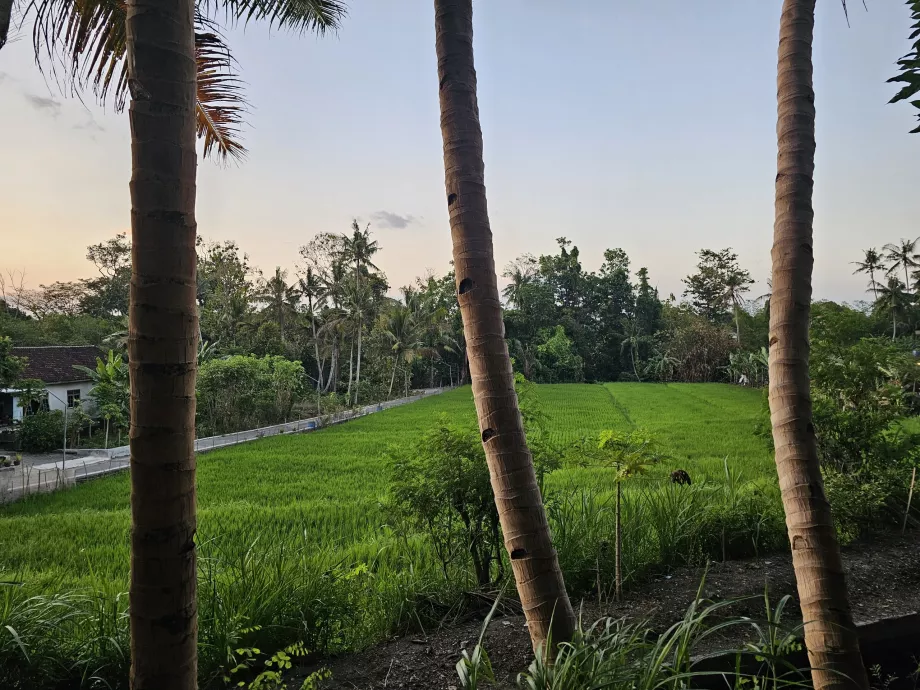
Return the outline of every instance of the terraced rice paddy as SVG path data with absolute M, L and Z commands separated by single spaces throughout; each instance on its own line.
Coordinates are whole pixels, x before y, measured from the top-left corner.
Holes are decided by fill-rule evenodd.
M 405 443 L 424 432 L 439 413 L 475 424 L 471 390 L 467 387 L 314 433 L 267 439 L 201 455 L 198 462 L 201 633 L 203 673 L 220 668 L 227 645 L 233 646 L 244 628 L 262 624 L 260 646 L 297 638 L 330 650 L 360 647 L 394 631 L 435 618 L 461 595 L 463 587 L 443 581 L 422 537 L 397 536 L 380 504 L 388 489 L 388 476 L 380 454 L 388 445 Z M 644 428 L 659 440 L 671 458 L 627 488 L 636 496 L 648 490 L 669 498 L 661 507 L 680 531 L 680 511 L 698 511 L 690 494 L 676 492 L 666 479 L 672 469 L 683 468 L 712 495 L 722 495 L 726 466 L 742 473 L 753 493 L 778 506 L 771 455 L 753 432 L 761 407 L 761 392 L 718 384 L 541 385 L 538 390 L 554 440 L 566 442 L 607 429 Z M 0 509 L 0 579 L 25 583 L 18 595 L 0 591 L 0 630 L 13 620 L 12 606 L 27 594 L 73 594 L 82 625 L 34 635 L 59 653 L 82 654 L 93 626 L 120 641 L 127 635 L 124 619 L 129 562 L 129 477 L 125 474 L 92 482 L 61 493 L 37 497 Z M 609 512 L 603 507 L 613 485 L 609 470 L 564 468 L 550 474 L 546 492 L 552 516 L 564 567 L 582 571 L 598 558 L 598 541 L 609 537 Z M 634 572 L 672 558 L 663 532 L 654 538 L 627 524 L 627 537 L 637 541 L 629 560 Z M 695 552 L 708 548 L 702 541 L 672 547 Z M 595 575 L 567 571 L 571 584 Z M 118 665 L 118 652 L 93 652 Z M 742 539 L 751 542 L 749 523 L 742 520 Z M 640 509 L 637 497 L 627 507 L 635 514 Z M 735 486 L 726 501 L 741 500 Z M 0 639 L 0 655 L 12 648 Z M 67 645 L 52 638 L 67 634 Z M 580 492 L 581 512 L 572 492 Z

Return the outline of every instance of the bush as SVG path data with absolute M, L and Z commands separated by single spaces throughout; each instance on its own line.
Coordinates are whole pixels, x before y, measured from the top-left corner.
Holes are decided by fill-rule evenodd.
M 222 359 L 209 360 L 200 366 L 197 386 L 199 432 L 201 436 L 226 433 L 281 423 L 289 420 L 295 403 L 304 393 L 304 370 L 300 362 L 273 355 L 262 357 L 237 355 Z
M 53 411 L 42 411 L 25 416 L 20 427 L 20 442 L 22 449 L 28 452 L 39 453 L 48 452 L 61 448 L 64 429 L 64 417 L 61 411 L 55 410 Z
M 892 471 L 879 471 L 871 473 L 846 474 L 832 467 L 824 467 L 823 473 L 826 496 L 830 502 L 836 529 L 841 542 L 848 543 L 867 533 L 874 527 L 897 522 L 898 517 L 888 507 L 890 498 L 903 491 L 903 476 L 900 480 Z
M 394 446 L 387 453 L 392 473 L 391 495 L 394 509 L 409 528 L 423 532 L 430 541 L 438 557 L 446 580 L 451 580 L 450 570 L 458 563 L 472 563 L 478 584 L 483 587 L 499 580 L 504 576 L 501 532 L 482 443 L 475 431 L 451 425 L 443 416 L 436 426 L 410 447 Z

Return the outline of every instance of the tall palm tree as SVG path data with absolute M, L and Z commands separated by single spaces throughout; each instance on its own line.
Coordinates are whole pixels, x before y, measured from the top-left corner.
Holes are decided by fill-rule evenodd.
M 285 326 L 289 317 L 296 313 L 296 308 L 300 298 L 300 294 L 297 283 L 287 284 L 287 271 L 277 267 L 271 278 L 263 280 L 259 290 L 254 296 L 255 301 L 264 303 L 267 310 L 278 325 L 282 342 L 286 342 L 285 333 Z
M 322 391 L 324 384 L 324 370 L 323 363 L 320 357 L 320 343 L 317 325 L 326 297 L 323 283 L 312 267 L 308 266 L 304 275 L 300 280 L 300 292 L 307 300 L 307 309 L 311 324 L 317 368 L 317 390 Z
M 369 224 L 362 232 L 356 218 L 352 225 L 352 236 L 343 235 L 343 258 L 354 263 L 355 283 L 354 301 L 356 318 L 357 344 L 357 360 L 354 404 L 358 405 L 362 356 L 362 337 L 364 325 L 363 316 L 365 311 L 363 305 L 367 303 L 371 296 L 368 289 L 370 285 L 366 275 L 370 269 L 379 270 L 372 260 L 373 256 L 378 252 L 380 248 L 377 242 L 370 239 Z
M 731 304 L 736 330 L 736 340 L 740 346 L 740 315 L 745 304 L 744 293 L 749 291 L 749 287 L 753 282 L 747 271 L 731 271 L 726 276 L 724 285 L 727 301 Z
M 876 300 L 878 299 L 878 285 L 875 279 L 875 273 L 885 268 L 881 254 L 874 248 L 864 249 L 864 257 L 862 261 L 852 262 L 857 267 L 853 274 L 864 273 L 870 277 L 870 288 L 873 292 Z
M 196 181 L 194 1 L 129 0 L 126 23 L 128 80 L 131 85 L 130 119 L 132 158 L 131 196 L 132 254 L 128 344 L 131 380 L 131 508 L 132 514 L 130 608 L 132 690 L 193 689 L 197 686 L 196 514 L 195 403 L 197 336 L 195 187 Z
M 509 284 L 503 289 L 502 293 L 506 300 L 518 309 L 523 309 L 525 305 L 525 299 L 526 287 L 532 284 L 537 276 L 537 261 L 532 255 L 526 254 L 507 265 L 502 275 L 510 280 Z
M 882 248 L 885 252 L 884 259 L 891 264 L 886 273 L 890 274 L 903 267 L 905 278 L 904 287 L 909 293 L 910 289 L 909 269 L 915 268 L 919 265 L 917 260 L 920 256 L 916 250 L 916 246 L 920 238 L 909 240 L 902 238 L 899 244 L 889 243 Z
M 637 322 L 633 317 L 626 321 L 626 327 L 621 345 L 621 354 L 628 348 L 630 352 L 633 370 L 637 381 L 642 380 L 637 367 L 638 352 L 640 345 L 648 340 L 647 336 L 642 335 Z
M 391 375 L 388 397 L 392 398 L 392 393 L 399 361 L 403 360 L 408 367 L 418 356 L 428 351 L 424 343 L 426 315 L 418 301 L 414 299 L 412 293 L 406 292 L 404 303 L 396 303 L 384 316 L 381 323 L 382 333 L 391 345 L 390 349 L 393 356 L 393 369 Z
M 880 288 L 877 304 L 890 312 L 893 326 L 892 335 L 893 340 L 897 338 L 897 328 L 899 316 L 905 315 L 911 303 L 911 295 L 907 292 L 903 283 L 897 278 L 893 276 L 889 276 L 887 284 Z
M 778 109 L 778 148 L 772 269 L 773 287 L 770 312 L 769 399 L 777 468 L 804 625 L 805 640 L 815 689 L 869 687 L 851 614 L 839 547 L 819 464 L 812 414 L 809 375 L 809 320 L 811 297 L 813 218 L 812 204 L 815 145 L 815 116 L 812 55 L 815 0 L 784 0 L 780 24 L 777 91 Z
M 479 425 L 505 541 L 533 645 L 541 649 L 549 636 L 553 644 L 568 640 L 574 631 L 575 617 L 565 589 L 521 419 L 504 332 L 485 191 L 482 135 L 479 119 L 473 51 L 472 0 L 434 0 L 442 139 L 444 155 L 446 198 L 450 219 L 458 300 L 462 316 Z
M 299 31 L 309 30 L 321 35 L 328 31 L 337 29 L 347 10 L 342 0 L 309 0 L 300 3 L 282 0 L 202 0 L 195 7 L 196 115 L 197 135 L 204 141 L 204 157 L 215 156 L 222 160 L 244 158 L 247 152 L 240 139 L 240 129 L 248 109 L 236 63 L 214 19 L 220 12 L 232 22 L 256 20 L 267 21 L 271 26 Z M 124 0 L 0 0 L 0 50 L 6 41 L 13 7 L 20 3 L 23 20 L 33 21 L 32 35 L 35 53 L 41 69 L 45 59 L 53 72 L 58 64 L 66 67 L 64 78 L 77 91 L 90 86 L 103 103 L 112 96 L 117 111 L 124 107 L 129 89 L 127 65 L 125 61 L 127 41 L 125 25 L 127 5 Z

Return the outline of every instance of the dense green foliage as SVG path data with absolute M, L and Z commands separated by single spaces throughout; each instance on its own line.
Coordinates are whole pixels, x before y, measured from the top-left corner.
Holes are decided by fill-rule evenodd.
M 462 592 L 478 585 L 474 568 L 454 568 L 447 579 L 427 536 L 399 528 L 389 506 L 391 482 L 384 451 L 388 446 L 413 447 L 442 412 L 460 427 L 476 428 L 470 388 L 464 388 L 307 435 L 277 437 L 201 455 L 198 464 L 199 505 L 201 673 L 205 688 L 228 666 L 228 651 L 249 645 L 272 652 L 298 641 L 321 652 L 359 648 L 387 633 L 427 625 L 463 599 Z M 759 394 L 745 388 L 716 385 L 651 385 L 637 384 L 532 386 L 522 397 L 538 396 L 546 429 L 533 435 L 546 444 L 566 445 L 608 429 L 623 431 L 641 428 L 654 437 L 671 459 L 624 484 L 624 572 L 627 584 L 652 569 L 762 551 L 784 544 L 784 526 L 771 456 L 752 430 L 759 414 Z M 22 582 L 22 587 L 0 587 L 0 668 L 6 678 L 37 673 L 73 679 L 93 671 L 117 685 L 126 678 L 126 592 L 128 571 L 129 484 L 124 474 L 13 504 L 1 510 L 5 529 L 0 534 L 0 580 Z M 612 586 L 613 493 L 617 482 L 616 469 L 567 465 L 546 474 L 544 484 L 553 532 L 568 582 L 575 595 Z M 668 473 L 679 466 L 693 475 L 692 487 L 671 485 Z M 15 628 L 33 660 L 28 664 L 5 627 Z
M 64 425 L 64 414 L 58 410 L 53 411 L 41 411 L 34 414 L 26 415 L 22 423 L 20 431 L 20 442 L 22 449 L 28 452 L 43 453 L 62 448 Z
M 263 357 L 235 355 L 222 359 L 212 359 L 200 365 L 197 385 L 198 401 L 197 410 L 199 435 L 204 436 L 225 433 L 242 429 L 251 429 L 289 420 L 304 389 L 305 377 L 302 365 L 279 356 L 268 355 Z

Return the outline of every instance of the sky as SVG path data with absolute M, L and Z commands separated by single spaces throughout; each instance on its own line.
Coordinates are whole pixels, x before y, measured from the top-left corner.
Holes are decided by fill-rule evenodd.
M 780 0 L 582 0 L 563 4 L 549 0 L 475 0 L 475 48 L 490 216 L 499 270 L 520 253 L 553 253 L 561 235 L 579 245 L 585 269 L 598 269 L 604 248 L 623 247 L 635 268 L 646 266 L 663 296 L 680 293 L 701 248 L 732 247 L 759 283 L 750 294 L 762 294 L 769 273 L 776 163 L 775 88 Z M 369 223 L 382 248 L 379 264 L 395 289 L 428 271 L 448 271 L 451 247 L 444 190 L 432 0 L 354 1 L 337 36 L 296 35 L 257 24 L 227 30 L 253 108 L 244 135 L 248 161 L 227 167 L 199 160 L 197 208 L 198 233 L 210 240 L 233 239 L 265 273 L 297 265 L 297 249 L 318 232 L 348 232 L 353 217 Z M 817 117 L 814 297 L 850 301 L 864 298 L 866 280 L 851 273 L 862 249 L 920 234 L 920 135 L 907 134 L 916 124 L 911 106 L 886 104 L 897 88 L 885 81 L 896 73 L 895 61 L 909 50 L 909 11 L 902 0 L 867 0 L 868 10 L 851 0 L 849 28 L 838 1 L 818 2 L 814 58 Z M 92 275 L 84 248 L 129 229 L 130 142 L 127 113 L 69 97 L 35 66 L 28 26 L 0 54 L 0 270 L 24 272 L 29 286 Z

